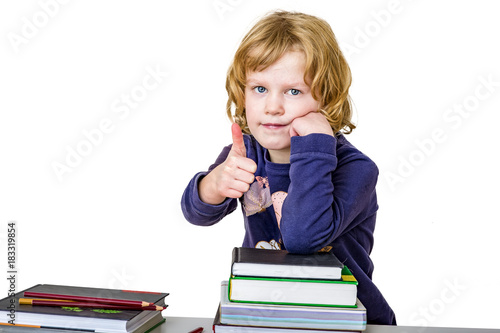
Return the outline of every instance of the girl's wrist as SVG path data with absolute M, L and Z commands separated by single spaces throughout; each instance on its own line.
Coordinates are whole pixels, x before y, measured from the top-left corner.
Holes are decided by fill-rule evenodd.
M 222 203 L 227 198 L 218 194 L 215 189 L 215 185 L 211 180 L 210 174 L 209 174 L 202 178 L 198 185 L 198 192 L 200 200 L 205 203 L 211 205 L 218 205 Z

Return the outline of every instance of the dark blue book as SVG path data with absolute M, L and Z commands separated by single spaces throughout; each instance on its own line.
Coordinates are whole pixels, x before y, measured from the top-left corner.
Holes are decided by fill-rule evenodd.
M 235 276 L 274 278 L 313 279 L 324 280 L 341 280 L 341 274 L 344 266 L 332 251 L 326 252 L 320 252 L 305 255 L 301 254 L 293 254 L 283 250 L 274 250 L 253 248 L 235 247 L 233 251 L 232 259 L 231 274 Z
M 95 332 L 127 332 L 139 333 L 144 332 L 164 320 L 161 311 L 133 310 L 108 310 L 104 309 L 72 307 L 70 303 L 66 306 L 56 307 L 52 306 L 24 305 L 19 305 L 19 298 L 24 298 L 24 291 L 67 295 L 141 301 L 149 302 L 161 306 L 165 306 L 165 298 L 169 293 L 144 292 L 109 289 L 67 286 L 43 284 L 39 284 L 18 293 L 0 300 L 0 323 L 13 323 L 19 325 L 31 325 L 48 328 L 68 329 Z

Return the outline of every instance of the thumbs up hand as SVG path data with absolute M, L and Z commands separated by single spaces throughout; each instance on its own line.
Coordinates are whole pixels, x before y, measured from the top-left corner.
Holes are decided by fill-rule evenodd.
M 225 161 L 214 169 L 206 176 L 202 180 L 199 185 L 199 192 L 200 198 L 203 202 L 214 205 L 222 203 L 227 198 L 239 198 L 247 191 L 254 180 L 254 174 L 257 168 L 256 162 L 246 157 L 246 149 L 244 144 L 243 135 L 239 126 L 235 123 L 231 126 L 233 144 L 229 153 Z
M 246 157 L 246 148 L 244 144 L 243 135 L 241 129 L 238 124 L 234 123 L 233 123 L 231 127 L 232 135 L 232 140 L 233 142 L 231 150 L 229 154 L 230 156 L 233 155 L 243 157 L 247 158 Z

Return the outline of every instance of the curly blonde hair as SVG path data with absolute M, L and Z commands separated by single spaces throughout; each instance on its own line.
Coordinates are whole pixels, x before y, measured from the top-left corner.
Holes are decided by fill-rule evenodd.
M 265 16 L 256 23 L 243 39 L 228 70 L 226 81 L 226 88 L 228 95 L 226 110 L 228 117 L 239 125 L 244 133 L 250 134 L 246 121 L 245 104 L 245 96 L 246 76 L 248 72 L 264 70 L 283 56 L 288 51 L 301 51 L 305 54 L 306 64 L 304 81 L 310 85 L 313 98 L 319 102 L 320 107 L 319 111 L 325 115 L 335 133 L 339 132 L 350 133 L 356 126 L 351 122 L 352 114 L 352 109 L 350 97 L 348 92 L 351 84 L 351 71 L 340 49 L 330 25 L 325 21 L 317 17 L 301 13 L 282 11 L 275 11 Z

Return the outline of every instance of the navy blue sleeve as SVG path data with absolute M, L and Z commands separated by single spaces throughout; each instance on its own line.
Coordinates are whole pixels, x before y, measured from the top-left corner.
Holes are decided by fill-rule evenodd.
M 330 244 L 345 231 L 349 230 L 374 214 L 377 209 L 375 194 L 375 185 L 378 174 L 378 170 L 373 162 L 357 150 L 352 150 L 339 158 L 337 148 L 337 138 L 322 134 L 312 134 L 304 137 L 292 137 L 290 164 L 290 184 L 287 196 L 283 204 L 281 223 L 282 239 L 287 250 L 296 253 L 312 253 Z

